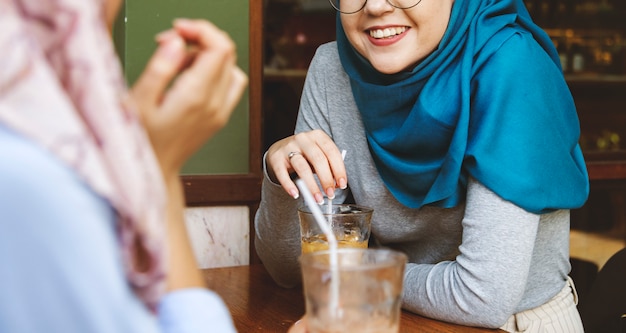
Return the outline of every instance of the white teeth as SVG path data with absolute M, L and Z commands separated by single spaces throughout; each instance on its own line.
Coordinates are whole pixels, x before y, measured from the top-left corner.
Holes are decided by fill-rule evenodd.
M 406 31 L 406 27 L 392 27 L 394 28 L 390 28 L 371 30 L 369 32 L 371 37 L 379 39 L 382 38 L 387 38 L 392 36 L 401 34 Z

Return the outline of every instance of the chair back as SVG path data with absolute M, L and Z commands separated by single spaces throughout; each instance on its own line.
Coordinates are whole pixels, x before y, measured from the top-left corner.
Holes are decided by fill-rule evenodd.
M 579 302 L 578 307 L 586 333 L 626 333 L 626 247 L 613 255 L 599 271 L 588 293 Z

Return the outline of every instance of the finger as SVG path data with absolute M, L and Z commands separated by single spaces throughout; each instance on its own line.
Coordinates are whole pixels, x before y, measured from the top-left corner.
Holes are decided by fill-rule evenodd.
M 334 185 L 344 190 L 347 186 L 347 173 L 345 168 L 344 157 L 345 151 L 339 151 L 339 149 L 331 138 L 326 135 L 326 133 L 323 133 L 326 139 L 322 142 L 320 144 L 321 149 L 325 152 L 331 169 L 332 175 L 334 178 Z
M 246 87 L 248 84 L 248 77 L 239 67 L 235 67 L 232 72 L 232 81 L 227 93 L 226 101 L 225 106 L 229 109 L 233 109 L 237 104 L 240 100 Z
M 223 44 L 231 40 L 227 33 L 226 33 L 210 22 L 205 20 L 176 19 L 173 24 L 174 29 L 184 38 L 197 44 L 202 48 L 208 48 L 214 46 Z
M 296 185 L 292 180 L 290 175 L 288 172 L 286 167 L 274 170 L 275 177 L 282 187 L 292 198 L 297 199 L 299 198 L 299 191 Z
M 141 104 L 140 107 L 150 107 L 158 104 L 165 91 L 167 86 L 176 75 L 181 64 L 185 57 L 185 46 L 182 39 L 170 37 L 161 41 L 154 55 L 152 56 L 141 75 L 131 89 L 131 93 L 135 99 L 136 103 Z
M 336 187 L 343 189 L 347 188 L 347 173 L 345 167 L 345 153 L 348 153 L 345 151 L 338 152 L 338 148 L 333 143 L 333 148 L 337 148 L 337 149 L 333 149 L 327 154 L 330 164 Z
M 174 38 L 180 37 L 180 35 L 173 29 L 169 29 L 159 33 L 155 36 L 155 40 L 159 43 L 165 42 Z
M 189 68 L 180 79 L 187 85 L 193 85 L 197 90 L 206 92 L 204 102 L 208 110 L 231 109 L 236 105 L 237 100 L 231 97 L 239 95 L 242 91 L 231 92 L 233 85 L 237 86 L 240 82 L 236 80 L 241 78 L 239 74 L 234 74 L 236 66 L 234 55 L 229 55 L 223 52 L 211 51 L 200 51 Z M 224 106 L 228 103 L 228 107 Z
M 205 20 L 197 20 L 179 19 L 174 22 L 174 27 L 179 35 L 189 44 L 193 45 L 202 53 L 203 57 L 196 60 L 201 68 L 206 68 L 201 62 L 215 63 L 227 63 L 234 67 L 236 59 L 236 48 L 234 43 L 228 34 L 217 27 L 213 24 Z
M 288 159 L 291 166 L 299 178 L 303 181 L 315 200 L 319 204 L 324 204 L 324 197 L 315 178 L 315 173 L 310 164 L 311 158 L 303 153 L 307 149 L 303 149 L 302 153 L 294 155 L 294 156 Z
M 290 158 L 288 156 L 290 152 L 299 152 L 300 148 L 293 145 L 285 145 L 285 143 L 291 140 L 291 137 L 279 141 L 269 148 L 266 159 L 267 163 L 268 173 L 273 174 L 275 178 L 281 185 L 286 192 L 295 199 L 299 198 L 300 192 L 294 181 L 296 177 L 304 180 L 306 185 L 311 184 L 307 179 L 313 179 L 314 190 L 308 190 L 313 193 L 318 192 L 316 201 L 323 201 L 323 197 L 319 191 L 313 177 L 313 173 L 305 158 L 299 153 Z M 298 159 L 300 159 L 300 164 L 298 165 Z
M 222 112 L 218 113 L 213 117 L 214 121 L 220 128 L 226 125 L 236 106 L 239 102 L 248 83 L 248 77 L 242 70 L 235 66 L 231 71 L 230 79 L 224 79 L 230 82 L 220 85 L 216 85 L 216 94 L 225 97 L 222 99 L 214 98 L 208 101 L 209 105 L 207 107 L 208 110 L 222 110 Z
M 217 127 L 229 119 L 230 113 L 238 101 L 242 93 L 243 75 L 236 70 L 236 57 L 234 45 L 228 36 L 205 21 L 198 22 L 182 21 L 187 23 L 175 26 L 183 38 L 190 38 L 190 43 L 196 43 L 196 55 L 193 61 L 189 66 L 177 79 L 171 88 L 163 107 L 174 108 L 182 102 L 188 105 L 194 105 L 199 108 L 209 111 L 221 110 L 230 112 L 213 114 L 216 118 L 213 124 Z M 198 41 L 198 36 L 202 36 L 201 40 L 206 38 L 213 40 L 208 48 Z M 187 29 L 178 30 L 181 26 Z
M 327 157 L 323 151 L 316 145 L 315 149 L 310 149 L 306 151 L 306 157 L 307 163 L 311 165 L 313 171 L 317 177 L 320 184 L 315 186 L 321 186 L 323 193 L 330 199 L 334 199 L 334 192 L 335 182 L 329 164 Z M 316 201 L 320 202 L 320 201 L 316 196 Z M 298 169 L 294 164 L 294 168 Z
M 335 188 L 342 184 L 347 183 L 345 168 L 341 153 L 332 139 L 322 130 L 313 130 L 310 135 L 310 139 L 315 143 L 306 147 L 309 147 L 305 152 L 309 161 L 318 177 L 320 183 L 324 192 L 329 199 L 333 199 L 335 194 Z
M 185 41 L 186 47 L 186 57 L 184 62 L 181 67 L 181 70 L 184 69 L 193 63 L 193 61 L 197 55 L 198 49 L 197 45 L 190 41 L 185 40 L 179 33 L 174 29 L 170 29 L 157 34 L 156 39 L 159 43 L 167 41 L 173 38 L 183 38 Z
M 299 197 L 299 190 L 294 182 L 292 177 L 306 177 L 307 174 L 312 175 L 311 169 L 306 162 L 301 168 L 302 175 L 298 175 L 292 164 L 292 160 L 297 156 L 289 157 L 290 152 L 296 152 L 298 155 L 302 149 L 297 144 L 294 139 L 294 135 L 272 143 L 264 157 L 265 168 L 267 171 L 268 177 L 273 181 L 278 182 L 287 193 L 295 199 Z M 308 168 L 308 171 L 302 171 L 302 168 Z
M 248 77 L 240 68 L 236 67 L 231 72 L 230 84 L 224 84 L 223 86 L 227 88 L 224 92 L 221 92 L 221 96 L 225 96 L 225 100 L 216 105 L 209 105 L 209 108 L 222 109 L 223 111 L 217 118 L 215 122 L 221 125 L 225 125 L 228 121 L 237 104 L 238 104 L 248 83 Z M 213 104 L 216 102 L 210 101 L 209 103 Z

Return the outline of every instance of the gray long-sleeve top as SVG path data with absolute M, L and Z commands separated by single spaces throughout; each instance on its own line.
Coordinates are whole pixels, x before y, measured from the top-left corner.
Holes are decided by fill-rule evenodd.
M 372 223 L 372 236 L 378 244 L 405 252 L 410 259 L 405 272 L 403 308 L 433 318 L 466 325 L 498 328 L 513 314 L 541 305 L 558 293 L 564 286 L 569 270 L 569 210 L 561 210 L 541 215 L 530 213 L 503 199 L 470 177 L 465 204 L 453 208 L 423 207 L 419 209 L 411 209 L 399 203 L 386 188 L 377 171 L 368 149 L 360 114 L 353 99 L 349 81 L 339 61 L 336 45 L 333 41 L 319 48 L 308 70 L 295 132 L 301 132 L 320 128 L 330 135 L 339 148 L 348 151 L 345 160 L 349 188 L 357 204 L 374 208 Z M 300 199 L 294 200 L 278 185 L 269 180 L 266 173 L 263 183 L 261 204 L 255 216 L 256 250 L 263 263 L 277 283 L 287 287 L 297 285 L 301 279 L 298 258 L 301 252 L 297 208 L 304 203 Z M 346 196 L 340 190 L 333 202 L 341 202 Z

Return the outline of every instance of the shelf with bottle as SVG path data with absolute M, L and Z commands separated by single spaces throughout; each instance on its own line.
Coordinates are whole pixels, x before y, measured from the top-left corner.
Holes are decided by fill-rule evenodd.
M 626 31 L 626 2 L 622 0 L 524 0 L 526 6 L 534 21 L 542 27 L 546 29 L 594 29 Z
M 595 161 L 606 159 L 610 156 L 623 156 L 626 152 L 626 107 L 626 76 L 608 75 L 598 75 L 595 80 L 593 74 L 578 75 L 574 74 L 566 77 L 575 102 L 579 119 L 581 134 L 580 143 L 584 153 Z
M 561 60 L 561 64 L 566 75 L 570 75 L 575 74 L 584 77 L 596 78 L 603 77 L 607 78 L 614 77 L 626 77 L 626 36 L 623 32 L 614 30 L 588 29 L 545 29 L 553 41 L 559 53 Z
M 530 14 L 534 21 L 548 32 L 559 52 L 563 69 L 569 79 L 587 79 L 596 80 L 626 76 L 626 1 L 622 0 L 524 0 Z

